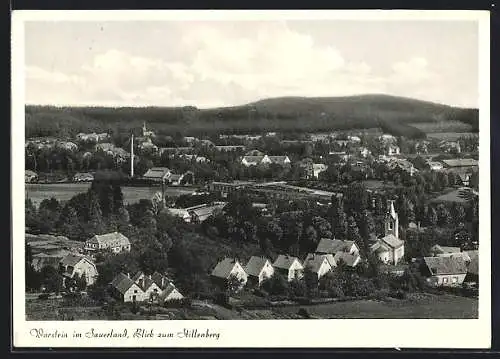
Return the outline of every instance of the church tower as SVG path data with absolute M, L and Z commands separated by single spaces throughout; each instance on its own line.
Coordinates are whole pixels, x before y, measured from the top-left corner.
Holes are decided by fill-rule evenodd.
M 146 122 L 143 123 L 142 134 L 144 138 L 145 136 L 146 138 L 147 134 Z
M 395 237 L 399 239 L 399 224 L 398 215 L 395 210 L 394 205 L 394 200 L 389 200 L 388 203 L 388 210 L 386 214 L 385 221 L 385 235 L 393 234 Z

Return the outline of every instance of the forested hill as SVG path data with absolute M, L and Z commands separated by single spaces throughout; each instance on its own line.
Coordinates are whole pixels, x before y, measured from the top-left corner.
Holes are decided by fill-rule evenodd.
M 185 135 L 192 135 L 222 133 L 260 133 L 264 131 L 289 131 L 293 132 L 314 131 L 330 131 L 336 129 L 356 129 L 380 127 L 386 132 L 411 137 L 425 137 L 425 133 L 417 129 L 418 124 L 458 124 L 474 132 L 478 131 L 478 110 L 458 108 L 414 99 L 383 95 L 360 95 L 360 96 L 315 98 L 299 97 L 286 97 L 266 99 L 240 106 L 206 109 L 199 109 L 195 107 L 124 107 L 116 108 L 94 107 L 76 107 L 26 106 L 26 136 L 72 136 L 79 132 L 101 132 L 108 131 L 121 132 L 140 127 L 145 120 L 154 131 L 165 134 L 181 133 Z

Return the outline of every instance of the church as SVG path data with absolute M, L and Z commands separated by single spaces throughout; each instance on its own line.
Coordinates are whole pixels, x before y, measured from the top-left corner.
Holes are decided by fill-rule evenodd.
M 377 255 L 377 256 L 383 263 L 388 264 L 396 265 L 401 262 L 404 256 L 404 242 L 399 237 L 399 222 L 398 215 L 394 207 L 394 201 L 390 200 L 387 205 L 388 209 L 384 221 L 384 236 L 380 238 L 376 238 L 373 242 L 375 242 L 370 246 L 370 250 Z

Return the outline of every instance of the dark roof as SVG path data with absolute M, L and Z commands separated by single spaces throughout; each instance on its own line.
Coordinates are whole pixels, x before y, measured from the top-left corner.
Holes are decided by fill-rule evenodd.
M 288 156 L 268 156 L 268 157 L 272 162 L 272 163 L 281 165 L 285 164 L 288 159 L 289 162 L 289 160 Z
M 467 268 L 466 261 L 461 257 L 424 257 L 424 262 L 427 267 L 432 275 L 462 274 L 467 273 Z
M 337 252 L 334 257 L 336 263 L 340 263 L 338 262 L 341 261 L 346 265 L 352 267 L 354 267 L 357 263 L 359 261 L 360 257 L 359 255 L 352 255 L 346 252 Z
M 313 272 L 317 274 L 324 262 L 326 259 L 326 261 L 332 268 L 332 261 L 334 264 L 335 260 L 332 254 L 328 255 L 321 254 L 309 253 L 304 261 L 304 265 L 303 263 L 304 268 L 308 268 Z M 329 256 L 332 258 L 327 258 L 327 256 Z
M 71 266 L 73 267 L 82 260 L 87 258 L 84 257 L 84 256 L 72 254 L 70 254 L 61 259 L 60 263 L 64 266 Z
M 302 268 L 302 265 L 300 261 L 297 257 L 286 255 L 279 255 L 277 259 L 274 261 L 273 266 L 274 267 L 288 270 L 290 268 L 294 261 L 297 261 L 300 265 Z
M 350 250 L 355 242 L 353 241 L 347 241 L 335 239 L 322 238 L 318 244 L 316 251 L 318 253 L 327 253 L 334 254 L 338 252 L 345 252 Z
M 250 163 L 260 163 L 264 158 L 264 156 L 244 156 L 243 159 Z
M 392 248 L 397 248 L 401 247 L 404 243 L 403 241 L 397 238 L 392 234 L 389 234 L 381 238 L 381 242 L 382 241 L 386 244 Z
M 109 233 L 100 235 L 96 235 L 89 240 L 89 242 L 93 242 L 96 241 L 99 245 L 99 246 L 107 248 L 109 247 L 130 245 L 130 242 L 128 238 L 122 234 L 118 232 L 111 232 L 113 233 Z
M 135 282 L 130 278 L 126 275 L 122 273 L 119 273 L 113 280 L 110 285 L 115 288 L 117 290 L 122 294 L 124 294 L 131 286 L 135 284 Z
M 258 276 L 268 260 L 267 258 L 252 256 L 249 261 L 245 267 L 245 272 L 246 270 L 247 275 L 255 276 L 256 277 Z M 269 264 L 271 264 L 270 261 Z
M 232 258 L 225 258 L 216 265 L 211 274 L 213 276 L 226 279 L 230 276 L 231 272 L 237 263 L 239 263 L 236 259 Z

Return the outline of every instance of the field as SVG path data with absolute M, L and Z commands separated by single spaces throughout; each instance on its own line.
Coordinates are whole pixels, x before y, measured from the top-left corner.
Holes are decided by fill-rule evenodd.
M 478 317 L 478 303 L 477 299 L 448 295 L 426 295 L 421 297 L 405 300 L 381 301 L 369 300 L 365 300 L 314 305 L 305 307 L 311 315 L 322 318 L 355 319 L 402 319 L 406 318 L 419 319 L 472 319 Z M 300 308 L 300 306 L 279 308 L 284 313 L 296 313 Z
M 90 186 L 90 183 L 65 183 L 63 184 L 26 184 L 26 197 L 31 199 L 36 206 L 38 206 L 42 200 L 53 197 L 60 201 L 67 201 L 72 198 L 75 194 L 86 192 Z M 151 199 L 155 193 L 159 191 L 161 187 L 122 187 L 124 198 L 124 202 L 128 204 L 137 202 L 141 199 Z M 194 190 L 187 188 L 166 187 L 166 195 L 171 196 L 178 196 L 178 195 L 191 193 Z
M 196 320 L 203 319 L 238 320 L 287 319 L 300 319 L 299 310 L 304 308 L 312 317 L 327 319 L 463 319 L 473 319 L 478 317 L 478 300 L 476 299 L 445 294 L 440 295 L 422 294 L 404 300 L 393 299 L 388 301 L 368 300 L 360 300 L 303 306 L 295 305 L 277 308 L 243 310 L 230 310 L 215 304 L 198 305 L 190 309 L 184 309 L 162 308 L 161 313 L 150 315 L 146 311 L 143 315 L 139 314 L 134 315 L 128 311 L 122 313 L 121 320 L 170 319 Z M 26 312 L 27 320 L 109 320 L 103 310 L 98 307 L 60 307 L 61 300 L 55 299 L 42 301 L 26 298 Z
M 428 134 L 447 133 L 453 133 L 468 132 L 472 130 L 472 126 L 468 124 L 462 122 L 456 121 L 444 121 L 440 122 L 427 122 L 413 123 L 409 123 L 409 125 L 415 127 L 424 132 Z
M 433 132 L 435 133 L 430 132 L 432 133 L 427 133 L 427 137 L 433 139 L 449 141 L 454 141 L 461 137 L 473 136 L 477 136 L 478 134 L 479 133 L 467 132 Z

